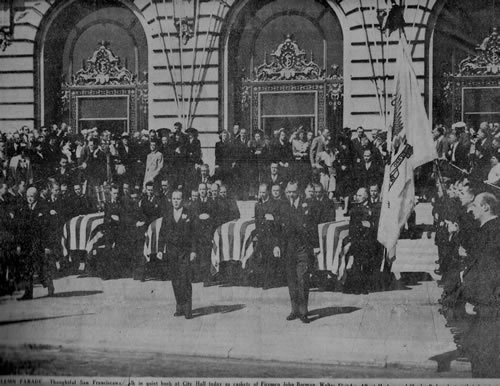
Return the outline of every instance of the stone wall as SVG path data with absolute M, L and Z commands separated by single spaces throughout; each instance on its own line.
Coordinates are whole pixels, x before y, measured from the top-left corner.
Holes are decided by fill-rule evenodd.
M 221 95 L 224 88 L 219 55 L 224 55 L 220 32 L 232 7 L 238 7 L 247 0 L 226 0 L 220 9 L 220 1 L 201 2 L 198 41 L 193 38 L 185 45 L 179 45 L 179 38 L 173 22 L 173 6 L 170 0 L 122 0 L 138 17 L 146 32 L 149 48 L 149 126 L 153 128 L 170 127 L 187 113 L 187 105 L 197 96 L 197 105 L 193 115 L 192 126 L 199 130 L 206 161 L 213 163 L 213 147 L 218 138 L 217 132 L 225 125 L 231 127 L 232 122 L 224 122 Z M 380 101 L 372 77 L 382 75 L 383 65 L 388 76 L 386 85 L 388 96 L 387 106 L 390 111 L 390 99 L 392 92 L 397 32 L 382 44 L 375 11 L 377 4 L 384 5 L 384 0 L 329 0 L 344 29 L 344 76 L 345 82 L 344 125 L 354 128 L 361 125 L 368 129 L 384 127 L 384 121 L 379 111 L 384 109 L 382 80 L 378 81 Z M 0 129 L 13 130 L 25 124 L 32 126 L 40 124 L 41 108 L 37 90 L 40 77 L 39 45 L 42 40 L 43 30 L 63 2 L 52 0 L 15 0 L 15 29 L 12 44 L 4 51 L 0 51 Z M 423 92 L 425 79 L 430 77 L 425 72 L 425 57 L 429 51 L 425 40 L 427 23 L 436 0 L 406 0 L 406 34 L 414 49 L 413 55 L 416 72 Z M 199 79 L 200 66 L 207 66 L 205 79 Z M 182 92 L 179 84 L 181 79 L 181 55 L 182 59 Z M 176 83 L 178 98 L 174 97 L 174 83 Z M 172 68 L 173 80 L 168 66 Z

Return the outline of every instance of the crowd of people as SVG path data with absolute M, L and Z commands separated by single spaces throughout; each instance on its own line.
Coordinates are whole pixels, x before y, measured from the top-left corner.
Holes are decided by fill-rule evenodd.
M 246 129 L 234 125 L 232 132 L 222 131 L 215 147 L 215 167 L 213 171 L 203 160 L 202 147 L 195 129 L 183 130 L 181 123 L 176 123 L 173 130 L 163 129 L 116 135 L 96 129 L 75 133 L 65 124 L 33 130 L 28 127 L 0 136 L 0 213 L 1 271 L 3 283 L 27 281 L 24 298 L 32 298 L 34 275 L 38 276 L 51 294 L 55 293 L 52 279 L 57 272 L 71 272 L 81 261 L 104 276 L 127 275 L 143 278 L 148 274 L 142 254 L 145 230 L 150 223 L 160 217 L 167 218 L 181 207 L 194 218 L 189 237 L 183 236 L 183 247 L 191 243 L 193 262 L 189 264 L 195 279 L 209 285 L 213 278 L 210 259 L 213 232 L 219 225 L 241 217 L 236 200 L 258 199 L 255 209 L 255 252 L 251 272 L 258 284 L 266 288 L 288 282 L 292 301 L 291 319 L 299 318 L 307 322 L 307 293 L 318 245 L 318 224 L 335 220 L 337 206 L 341 206 L 350 219 L 349 232 L 354 263 L 344 284 L 344 292 L 364 293 L 381 287 L 379 271 L 389 273 L 390 266 L 383 258 L 384 250 L 376 240 L 381 203 L 380 190 L 388 155 L 385 133 L 372 130 L 371 141 L 361 126 L 352 134 L 349 128 L 336 132 L 325 129 L 317 136 L 301 127 L 292 132 L 283 129 L 275 130 L 270 139 L 257 130 L 250 139 Z M 456 276 L 465 260 L 458 255 L 459 245 L 470 251 L 476 239 L 467 208 L 484 185 L 495 190 L 500 180 L 498 168 L 500 137 L 498 124 L 482 123 L 477 131 L 458 123 L 448 130 L 439 125 L 433 131 L 439 162 L 422 167 L 417 173 L 424 196 L 433 198 L 440 267 L 438 273 L 445 275 L 446 292 L 456 284 Z M 99 211 L 104 212 L 104 249 L 93 251 L 94 257 L 73 251 L 67 259 L 61 255 L 62 226 L 73 217 Z M 457 191 L 468 191 L 470 200 L 458 210 Z M 149 268 L 167 275 L 169 266 L 150 264 Z M 477 196 L 483 201 L 493 205 L 489 193 Z M 151 258 L 152 262 L 160 261 L 167 248 Z M 163 230 L 162 243 L 174 243 Z M 179 267 L 185 277 L 184 261 Z M 172 199 L 174 191 L 180 203 Z
M 436 147 L 440 161 L 434 168 L 434 179 L 435 187 L 432 199 L 435 237 L 438 254 L 436 274 L 441 275 L 442 295 L 442 311 L 454 333 L 459 355 L 470 358 L 473 377 L 498 377 L 498 322 L 500 313 L 500 218 L 499 193 L 500 177 L 499 172 L 500 124 L 485 122 L 481 123 L 478 130 L 468 127 L 462 122 L 458 122 L 448 131 L 441 127 L 435 127 L 434 132 Z M 467 310 L 467 304 L 473 305 L 473 310 Z

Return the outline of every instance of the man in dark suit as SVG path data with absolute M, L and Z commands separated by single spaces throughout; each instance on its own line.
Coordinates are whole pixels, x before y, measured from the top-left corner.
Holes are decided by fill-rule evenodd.
M 159 198 L 159 207 L 161 212 L 161 216 L 165 216 L 166 212 L 171 209 L 171 188 L 169 180 L 167 178 L 163 178 L 161 182 L 161 190 Z
M 314 196 L 318 203 L 319 213 L 318 224 L 323 223 L 332 222 L 336 220 L 336 210 L 334 201 L 329 199 L 326 195 L 322 185 L 317 183 L 313 183 L 314 191 Z
M 371 278 L 373 264 L 372 260 L 376 252 L 376 230 L 373 217 L 373 212 L 369 204 L 369 196 L 367 188 L 363 188 L 358 189 L 356 196 L 357 204 L 351 209 L 349 227 L 349 234 L 351 241 L 351 245 L 350 252 L 354 259 L 353 265 L 346 282 L 344 286 L 344 292 L 358 294 L 367 294 Z
M 268 185 L 262 183 L 259 187 L 259 200 L 255 205 L 255 221 L 257 241 L 256 250 L 256 254 L 259 259 L 259 268 L 258 276 L 262 284 L 264 289 L 271 288 L 277 281 L 279 272 L 281 252 L 281 205 L 270 197 Z
M 61 156 L 59 161 L 59 165 L 60 166 L 55 169 L 53 174 L 52 177 L 54 177 L 59 184 L 66 183 L 68 187 L 69 186 L 72 186 L 74 181 L 74 176 L 68 165 L 68 160 L 66 156 Z
M 196 188 L 201 184 L 210 184 L 214 181 L 213 180 L 210 176 L 210 172 L 209 165 L 207 164 L 203 164 L 200 168 L 198 173 L 196 173 L 196 177 L 191 181 L 190 186 L 192 189 Z
M 363 159 L 356 169 L 356 173 L 355 176 L 357 180 L 357 187 L 367 187 L 374 184 L 380 185 L 383 181 L 383 170 L 380 164 L 376 162 L 373 158 L 373 154 L 370 149 L 366 149 L 363 153 Z
M 240 218 L 240 212 L 236 200 L 228 196 L 228 189 L 226 185 L 222 184 L 219 190 L 219 201 L 221 213 L 219 217 L 219 223 L 222 224 Z
M 279 167 L 278 162 L 273 162 L 270 164 L 269 171 L 270 169 L 270 174 L 266 174 L 263 179 L 264 183 L 269 187 L 271 187 L 274 185 L 278 185 L 283 189 L 284 189 L 286 184 L 285 179 L 279 172 Z
M 363 145 L 363 140 L 366 136 L 365 132 L 363 127 L 359 126 L 357 129 L 357 136 L 351 140 L 351 145 L 353 150 L 354 160 L 355 163 L 359 163 L 362 161 L 363 157 L 364 146 Z
M 207 287 L 210 283 L 212 278 L 210 270 L 211 264 L 211 251 L 213 234 L 216 226 L 216 218 L 218 215 L 213 201 L 208 196 L 208 188 L 207 184 L 201 183 L 198 188 L 199 196 L 199 201 L 193 202 L 190 207 L 191 213 L 194 219 L 195 244 L 198 257 L 196 269 L 196 280 L 202 280 Z
M 145 196 L 139 201 L 139 206 L 142 210 L 144 218 L 147 224 L 149 224 L 156 219 L 162 216 L 160 208 L 160 202 L 158 198 L 154 193 L 154 184 L 151 180 L 145 184 L 146 191 Z
M 231 183 L 231 175 L 232 155 L 232 146 L 231 142 L 229 138 L 229 133 L 225 130 L 220 133 L 221 140 L 215 144 L 215 174 L 216 178 L 221 180 L 225 183 Z
M 190 266 L 190 262 L 196 258 L 195 245 L 193 234 L 193 226 L 194 220 L 192 216 L 183 206 L 182 191 L 176 190 L 172 194 L 172 209 L 163 220 L 159 236 L 159 257 L 165 257 L 170 271 L 174 293 L 176 300 L 176 311 L 173 316 L 185 316 L 186 319 L 192 319 L 192 291 Z
M 472 261 L 466 269 L 463 275 L 463 281 L 461 290 L 465 301 L 475 306 L 475 310 L 479 315 L 489 313 L 500 310 L 500 239 L 498 236 L 500 232 L 499 204 L 497 199 L 492 193 L 480 193 L 475 198 L 469 209 L 480 226 L 474 241 L 474 247 L 471 249 Z
M 241 199 L 248 199 L 249 187 L 249 182 L 248 178 L 251 162 L 252 155 L 251 150 L 248 146 L 248 138 L 246 129 L 242 128 L 238 139 L 232 142 L 231 153 L 233 161 L 232 166 L 232 171 L 231 171 L 237 197 Z
M 92 205 L 90 199 L 84 195 L 83 190 L 81 184 L 74 184 L 73 189 L 73 193 L 72 197 L 73 199 L 73 205 L 72 216 L 84 215 L 92 212 Z
M 469 156 L 471 144 L 468 138 L 467 133 L 464 132 L 466 126 L 461 126 L 460 122 L 456 124 L 453 130 L 450 134 L 450 144 L 447 152 L 446 157 L 450 162 L 460 169 L 468 171 L 470 167 L 470 163 Z
M 20 211 L 20 217 L 18 243 L 19 247 L 24 250 L 23 254 L 27 259 L 22 263 L 24 276 L 27 282 L 27 286 L 24 295 L 18 300 L 26 300 L 33 299 L 34 274 L 38 273 L 44 287 L 47 287 L 49 296 L 54 295 L 53 275 L 56 269 L 53 256 L 47 248 L 44 248 L 44 241 L 46 238 L 48 230 L 47 223 L 47 208 L 38 201 L 38 192 L 36 188 L 32 187 L 27 190 L 27 195 L 26 202 Z
M 283 234 L 284 256 L 286 260 L 286 264 L 287 280 L 291 302 L 291 313 L 286 319 L 290 321 L 298 318 L 304 323 L 309 323 L 308 315 L 309 273 L 309 260 L 313 253 L 309 232 L 307 230 L 307 218 L 310 208 L 299 196 L 297 182 L 289 182 L 286 188 L 287 204 L 283 204 L 281 222 L 283 229 Z
M 47 210 L 46 221 L 47 230 L 44 242 L 45 248 L 49 248 L 55 258 L 59 258 L 61 254 L 60 239 L 65 221 L 68 219 L 68 213 L 71 209 L 62 198 L 60 185 L 57 182 L 52 184 L 51 189 L 50 196 L 46 203 Z

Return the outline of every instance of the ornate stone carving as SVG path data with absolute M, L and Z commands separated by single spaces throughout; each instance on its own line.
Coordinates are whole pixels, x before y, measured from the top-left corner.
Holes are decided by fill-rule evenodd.
M 99 42 L 99 47 L 87 61 L 84 67 L 75 73 L 69 85 L 78 86 L 107 85 L 132 85 L 136 83 L 136 76 L 123 66 L 120 65 L 120 60 L 108 47 L 108 43 L 103 41 Z
M 459 70 L 457 76 L 469 76 L 492 75 L 497 75 L 500 71 L 500 37 L 496 28 L 494 28 L 491 34 L 483 40 L 482 44 L 478 45 L 476 55 L 470 55 L 459 64 Z
M 186 45 L 189 41 L 194 35 L 194 18 L 182 17 L 184 18 L 178 18 L 174 19 L 174 24 L 177 31 L 180 35 L 181 40 L 183 45 Z
M 251 86 L 247 85 L 243 85 L 245 86 L 242 86 L 241 95 L 241 104 L 243 109 L 246 110 L 250 107 L 251 99 Z
M 276 50 L 271 53 L 272 62 L 267 64 L 267 54 L 265 57 L 264 63 L 255 69 L 255 78 L 260 81 L 291 80 L 315 80 L 324 79 L 324 75 L 325 71 L 318 66 L 313 60 L 312 53 L 309 62 L 306 58 L 306 51 L 301 49 L 293 39 L 292 35 L 287 35 L 284 42 L 279 45 Z
M 334 111 L 342 107 L 343 103 L 343 77 L 340 72 L 340 69 L 338 65 L 331 65 L 331 74 L 327 77 L 328 81 L 326 84 L 327 86 L 327 92 L 328 102 Z

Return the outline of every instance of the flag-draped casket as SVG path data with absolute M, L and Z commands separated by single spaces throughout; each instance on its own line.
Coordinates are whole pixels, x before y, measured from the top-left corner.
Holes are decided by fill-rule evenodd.
M 247 260 L 253 255 L 253 239 L 252 235 L 255 228 L 255 219 L 238 219 L 226 223 L 217 228 L 214 234 L 212 252 L 211 256 L 213 272 L 219 272 L 220 263 L 224 261 L 241 261 L 243 269 L 245 268 Z
M 212 266 L 212 272 L 215 273 L 219 271 L 219 266 L 222 261 L 241 261 L 244 268 L 246 262 L 253 252 L 252 233 L 255 228 L 255 219 L 238 219 L 221 225 L 215 230 L 213 238 L 213 244 L 211 256 Z M 158 247 L 159 235 L 162 224 L 162 217 L 151 223 L 147 228 L 144 249 L 144 256 L 148 262 L 151 255 L 159 252 Z
M 347 260 L 350 243 L 348 238 L 349 232 L 349 220 L 340 220 L 342 221 L 337 221 L 319 224 L 318 227 L 320 251 L 317 256 L 318 270 L 329 271 L 341 278 L 344 273 L 347 266 Z
M 96 240 L 95 236 L 99 226 L 104 223 L 104 213 L 100 212 L 98 213 L 83 215 L 74 217 L 65 223 L 63 229 L 63 233 L 61 241 L 63 256 L 68 257 L 71 251 L 89 251 Z

